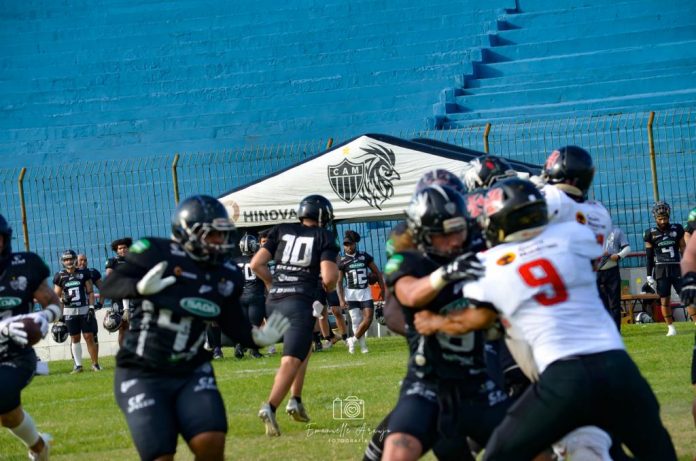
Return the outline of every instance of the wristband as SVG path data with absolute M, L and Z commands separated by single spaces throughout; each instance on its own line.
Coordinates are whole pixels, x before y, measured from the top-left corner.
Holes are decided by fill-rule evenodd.
M 49 304 L 46 308 L 39 312 L 46 320 L 49 323 L 51 323 L 58 319 L 61 315 L 62 311 L 60 307 L 54 304 Z
M 431 287 L 436 291 L 440 291 L 447 283 L 444 277 L 444 269 L 441 267 L 435 271 L 430 274 L 429 279 Z

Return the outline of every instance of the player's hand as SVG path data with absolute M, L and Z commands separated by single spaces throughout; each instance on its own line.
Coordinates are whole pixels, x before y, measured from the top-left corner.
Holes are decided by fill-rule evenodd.
M 312 306 L 313 312 L 313 316 L 316 318 L 321 320 L 323 318 L 322 314 L 324 307 L 324 305 L 318 301 L 314 301 L 313 305 Z
M 162 278 L 168 264 L 166 261 L 162 261 L 149 270 L 137 284 L 136 288 L 139 294 L 144 295 L 150 295 L 158 293 L 176 282 L 176 277 L 172 275 L 164 278 Z
M 266 319 L 266 323 L 262 328 L 254 327 L 252 330 L 252 336 L 253 340 L 258 346 L 263 347 L 277 343 L 282 337 L 290 325 L 289 320 L 281 314 L 274 312 L 271 316 Z
M 422 335 L 429 336 L 438 332 L 441 326 L 444 321 L 444 317 L 429 311 L 424 310 L 419 312 L 415 315 L 414 324 L 417 331 Z
M 122 321 L 125 322 L 129 322 L 130 320 L 131 315 L 130 313 L 130 309 L 124 309 L 122 315 Z
M 45 315 L 40 312 L 35 312 L 37 313 L 32 313 L 25 316 L 34 320 L 34 323 L 38 324 L 40 327 L 42 337 L 45 337 L 48 332 L 49 326 L 48 321 Z
M 654 290 L 656 290 L 656 283 L 655 279 L 651 276 L 647 276 L 646 279 L 649 286 Z
M 17 321 L 24 316 L 15 316 L 1 323 L 0 324 L 0 338 L 4 339 L 5 341 L 10 340 L 22 346 L 28 345 L 27 333 L 24 328 L 24 323 Z
M 688 307 L 689 306 L 696 304 L 696 272 L 687 272 L 682 278 L 682 286 L 680 296 L 683 305 Z
M 470 252 L 459 256 L 455 260 L 444 266 L 444 270 L 443 277 L 447 282 L 463 280 L 475 280 L 480 278 L 485 274 L 485 269 L 483 265 L 476 256 L 475 253 Z

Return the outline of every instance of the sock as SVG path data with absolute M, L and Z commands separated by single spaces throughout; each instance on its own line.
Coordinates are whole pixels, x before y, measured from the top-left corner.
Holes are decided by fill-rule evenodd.
M 273 413 L 277 412 L 276 411 L 276 407 L 272 404 L 269 401 L 269 405 Z
M 361 347 L 366 347 L 366 338 L 364 334 L 362 337 L 358 338 L 358 341 Z
M 20 439 L 27 447 L 31 447 L 37 443 L 39 439 L 39 435 L 34 422 L 30 415 L 24 411 L 23 412 L 24 418 L 20 424 L 14 428 L 9 428 L 13 435 Z
M 319 332 L 314 332 L 313 334 L 314 342 L 316 343 L 321 341 L 321 336 Z
M 301 403 L 302 403 L 301 397 L 299 396 L 293 396 L 292 399 L 294 399 L 298 404 Z
M 71 344 L 71 348 L 73 355 L 74 362 L 76 367 L 81 366 L 82 366 L 82 352 L 81 343 L 77 342 L 79 343 L 73 343 Z

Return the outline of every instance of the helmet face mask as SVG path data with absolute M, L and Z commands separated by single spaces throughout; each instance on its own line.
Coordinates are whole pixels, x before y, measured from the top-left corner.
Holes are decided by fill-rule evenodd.
M 413 198 L 406 213 L 408 227 L 419 250 L 430 255 L 442 257 L 452 257 L 462 253 L 464 249 L 463 247 L 468 235 L 468 223 L 462 195 L 447 186 L 431 185 L 418 192 Z
M 230 221 L 223 205 L 215 198 L 203 195 L 197 195 L 184 200 L 176 209 L 172 218 L 172 238 L 180 243 L 186 252 L 195 260 L 215 264 L 221 263 L 231 255 L 235 244 L 236 230 L 234 224 Z
M 61 263 L 65 269 L 71 269 L 76 268 L 77 255 L 76 252 L 71 249 L 68 249 L 63 252 L 61 256 Z
M 333 211 L 333 207 L 329 200 L 321 195 L 315 194 L 303 198 L 299 205 L 297 215 L 301 222 L 304 219 L 311 219 L 317 222 L 320 227 L 331 229 L 333 226 L 334 215 Z
M 494 183 L 508 178 L 517 177 L 517 173 L 505 159 L 490 155 L 485 155 L 471 161 L 469 168 L 463 172 L 463 178 L 469 193 L 477 189 L 491 187 Z
M 259 248 L 259 244 L 255 236 L 249 234 L 245 234 L 240 240 L 239 245 L 240 250 L 243 255 L 249 256 L 254 254 Z

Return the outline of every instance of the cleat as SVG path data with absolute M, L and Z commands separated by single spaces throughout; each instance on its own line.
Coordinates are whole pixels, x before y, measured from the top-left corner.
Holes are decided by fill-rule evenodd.
M 360 345 L 361 351 L 361 353 L 365 354 L 369 352 L 366 342 L 366 337 L 364 336 L 362 336 L 358 341 Z
M 213 358 L 217 360 L 217 359 L 221 359 L 223 358 L 223 354 L 221 349 L 220 347 L 216 347 L 213 351 Z
M 272 345 L 267 348 L 267 355 L 272 356 L 270 355 L 274 355 L 277 353 L 276 350 L 275 346 Z
M 310 421 L 310 420 L 302 403 L 297 402 L 293 397 L 288 402 L 286 407 L 286 411 L 295 421 L 300 422 L 306 423 Z
M 102 371 L 102 367 L 97 363 L 98 364 L 92 364 L 91 369 L 96 372 L 101 371 Z
M 264 422 L 265 426 L 265 432 L 267 436 L 272 437 L 276 436 L 280 436 L 280 430 L 276 420 L 276 416 L 268 403 L 263 403 L 258 413 L 259 418 Z
M 668 332 L 667 332 L 666 336 L 676 336 L 677 334 L 676 328 L 672 325 L 671 324 L 668 328 Z
M 244 350 L 240 344 L 235 345 L 235 349 L 234 356 L 238 359 L 242 359 L 244 356 Z
M 72 370 L 70 374 L 75 374 L 82 373 L 83 371 L 83 367 L 81 366 L 75 366 L 73 370 Z
M 39 433 L 39 435 L 44 442 L 44 447 L 40 453 L 36 453 L 29 449 L 29 459 L 32 461 L 48 461 L 53 441 L 52 435 L 45 433 Z
M 251 349 L 249 353 L 249 355 L 253 358 L 257 359 L 259 358 L 263 358 L 263 356 L 259 351 L 258 349 Z

